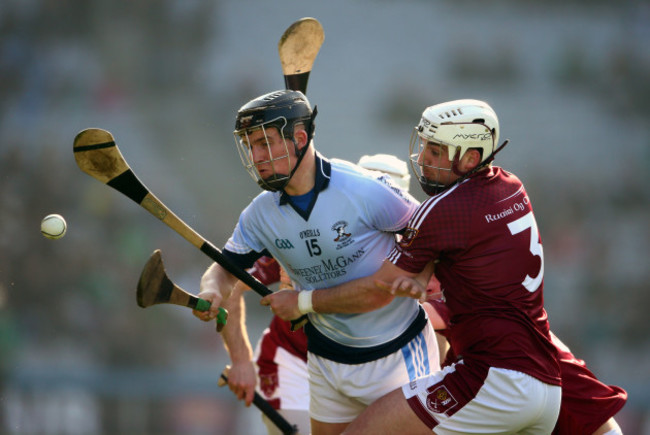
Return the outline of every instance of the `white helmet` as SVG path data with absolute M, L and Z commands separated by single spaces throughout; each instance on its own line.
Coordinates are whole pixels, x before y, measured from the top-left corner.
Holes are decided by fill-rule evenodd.
M 366 169 L 374 171 L 378 171 L 389 175 L 396 184 L 403 189 L 408 191 L 410 183 L 410 176 L 407 163 L 393 155 L 385 154 L 377 154 L 373 155 L 365 155 L 360 158 L 358 165 Z
M 449 160 L 453 160 L 456 152 L 456 147 L 460 148 L 460 159 L 469 148 L 477 148 L 482 150 L 481 162 L 488 158 L 495 149 L 499 136 L 499 124 L 497 116 L 493 109 L 486 102 L 470 99 L 462 99 L 430 106 L 424 110 L 420 123 L 416 128 L 420 137 L 429 141 L 448 146 L 449 154 Z
M 431 142 L 446 146 L 449 154 L 449 161 L 460 160 L 468 149 L 479 149 L 481 153 L 481 160 L 478 167 L 483 166 L 491 161 L 499 138 L 499 124 L 497 116 L 493 109 L 485 102 L 472 99 L 461 99 L 430 106 L 425 109 L 411 139 L 410 148 L 410 158 L 412 167 L 426 193 L 431 194 L 437 193 L 449 186 L 439 185 L 426 179 L 418 162 L 418 158 L 427 142 Z

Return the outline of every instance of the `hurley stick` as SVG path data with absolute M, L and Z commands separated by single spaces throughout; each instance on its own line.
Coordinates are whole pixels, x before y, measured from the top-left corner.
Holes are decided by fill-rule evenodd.
M 136 297 L 137 304 L 142 308 L 146 308 L 153 305 L 160 304 L 171 304 L 188 307 L 200 311 L 205 311 L 209 310 L 211 306 L 211 302 L 199 298 L 183 289 L 170 280 L 165 270 L 160 250 L 156 249 L 153 253 L 145 265 L 143 269 L 137 286 Z M 217 331 L 221 332 L 226 323 L 228 312 L 223 308 L 219 306 L 219 313 L 217 316 Z
M 322 25 L 315 18 L 305 17 L 295 22 L 286 29 L 281 38 L 278 44 L 278 50 L 285 82 L 286 89 L 297 90 L 306 93 L 309 76 L 318 53 L 325 37 Z
M 291 424 L 263 398 L 255 391 L 253 400 L 253 404 L 274 423 L 283 434 L 290 435 L 298 434 L 298 430 L 296 426 Z M 226 366 L 219 379 L 218 384 L 220 386 L 227 385 L 230 367 Z

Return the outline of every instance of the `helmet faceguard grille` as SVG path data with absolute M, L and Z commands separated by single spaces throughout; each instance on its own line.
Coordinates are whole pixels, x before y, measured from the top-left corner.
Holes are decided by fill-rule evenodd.
M 278 128 L 279 125 L 278 120 L 272 120 L 253 129 L 249 130 L 245 129 L 234 132 L 236 145 L 243 165 L 246 170 L 259 186 L 266 190 L 273 191 L 283 190 L 290 178 L 291 156 L 287 143 L 287 139 L 284 138 L 283 131 L 286 124 L 286 119 L 283 120 L 282 126 Z M 253 147 L 264 147 L 267 153 L 263 154 L 267 157 L 256 161 L 253 154 Z M 275 129 L 278 133 L 278 139 L 282 141 L 283 145 L 274 145 L 269 138 L 269 129 Z M 257 131 L 262 131 L 262 136 L 251 143 L 251 135 Z M 286 173 L 282 173 L 278 170 L 280 166 L 287 168 Z M 261 168 L 270 166 L 270 171 L 267 169 L 263 176 Z M 286 165 L 281 164 L 283 160 L 286 160 Z

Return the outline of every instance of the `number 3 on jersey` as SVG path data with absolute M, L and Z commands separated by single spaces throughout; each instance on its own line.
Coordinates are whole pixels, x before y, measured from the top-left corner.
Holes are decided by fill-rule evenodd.
M 544 265 L 543 247 L 539 242 L 539 234 L 536 222 L 531 211 L 522 217 L 508 224 L 508 228 L 513 235 L 517 234 L 527 229 L 530 229 L 530 244 L 529 248 L 531 253 L 535 256 L 540 257 L 540 268 L 539 272 L 535 278 L 532 278 L 527 274 L 522 284 L 530 293 L 535 292 L 539 287 L 543 279 Z
M 317 239 L 313 238 L 311 239 L 305 240 L 308 252 L 310 256 L 310 257 L 317 256 L 321 255 L 321 249 L 317 242 Z

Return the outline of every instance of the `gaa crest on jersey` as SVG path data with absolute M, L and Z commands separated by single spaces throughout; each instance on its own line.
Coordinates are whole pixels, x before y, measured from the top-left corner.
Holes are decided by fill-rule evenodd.
M 445 385 L 438 385 L 438 386 L 429 390 L 426 403 L 428 409 L 435 413 L 446 413 L 458 404 L 455 398 L 451 394 Z
M 406 248 L 406 247 L 410 246 L 414 239 L 417 235 L 419 231 L 420 230 L 408 227 L 407 227 L 402 236 L 402 237 L 399 242 L 399 246 L 402 248 Z
M 260 379 L 260 388 L 264 395 L 268 398 L 272 397 L 274 393 L 278 386 L 278 373 L 260 373 L 259 377 Z

